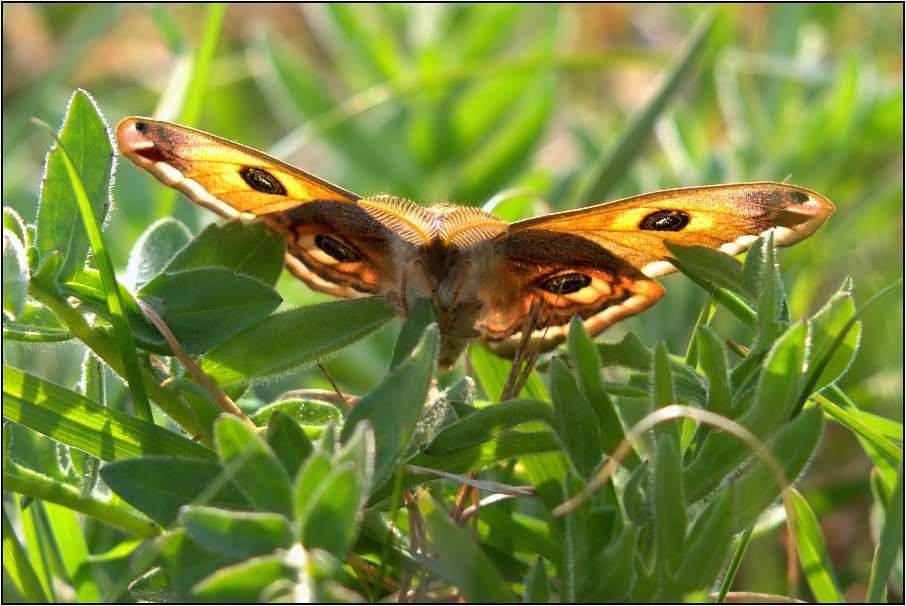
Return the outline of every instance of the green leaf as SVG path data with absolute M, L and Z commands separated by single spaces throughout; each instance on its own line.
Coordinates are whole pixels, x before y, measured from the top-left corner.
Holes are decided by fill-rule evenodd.
M 268 285 L 254 278 L 241 275 L 225 268 L 209 267 L 160 274 L 145 285 L 136 295 L 155 309 L 188 353 L 197 354 L 207 350 L 272 312 L 282 302 L 282 298 Z
M 339 440 L 344 443 L 351 438 L 358 422 L 367 419 L 373 427 L 377 446 L 374 475 L 374 486 L 378 487 L 389 477 L 408 443 L 418 421 L 433 373 L 437 352 L 439 336 L 436 326 L 431 326 L 425 333 L 420 343 L 409 358 L 396 369 L 390 372 L 378 386 L 358 400 L 346 416 Z
M 507 603 L 515 601 L 515 597 L 490 559 L 471 539 L 465 531 L 457 526 L 426 492 L 419 495 L 419 506 L 429 533 L 446 568 L 448 576 L 447 580 L 455 586 L 466 602 L 479 603 Z
M 904 541 L 904 470 L 902 461 L 898 464 L 896 480 L 891 496 L 885 509 L 884 524 L 880 537 L 880 541 L 873 560 L 866 601 L 868 603 L 881 601 L 891 571 L 899 553 L 902 553 Z
M 431 323 L 436 322 L 436 311 L 432 302 L 425 298 L 419 298 L 408 312 L 396 342 L 390 364 L 390 369 L 395 369 L 410 356 L 413 350 L 419 342 L 426 329 Z
M 71 580 L 76 592 L 77 599 L 81 602 L 100 602 L 100 592 L 88 565 L 89 553 L 86 539 L 76 512 L 70 509 L 53 503 L 45 502 L 44 507 L 51 536 L 51 540 L 58 546 L 58 553 L 66 575 Z
M 568 342 L 570 357 L 579 388 L 591 406 L 598 422 L 598 430 L 604 454 L 611 456 L 625 438 L 622 424 L 610 397 L 605 390 L 601 376 L 601 364 L 593 341 L 586 331 L 579 317 L 575 316 L 571 322 Z M 631 470 L 636 468 L 641 462 L 635 450 L 631 450 L 622 463 Z
M 823 427 L 823 414 L 819 407 L 810 407 L 781 429 L 769 446 L 768 450 L 778 463 L 787 481 L 792 482 L 801 474 L 813 454 L 821 435 Z M 734 521 L 735 532 L 739 532 L 755 522 L 759 515 L 777 499 L 781 490 L 774 475 L 766 463 L 760 457 L 739 477 L 735 480 L 739 493 L 737 514 Z
M 288 520 L 284 517 L 275 513 L 230 511 L 208 507 L 186 506 L 180 512 L 178 524 L 186 528 L 201 544 L 230 558 L 243 559 L 270 554 L 278 549 L 289 549 L 293 542 L 293 530 Z
M 290 478 L 280 461 L 258 434 L 238 418 L 225 414 L 215 423 L 215 439 L 224 464 L 231 473 L 234 481 L 259 510 L 278 513 L 288 517 L 292 515 L 292 500 Z
M 45 603 L 49 602 L 38 577 L 9 520 L 5 506 L 2 513 L 2 542 L 3 568 L 26 599 L 32 602 Z
M 266 424 L 273 414 L 279 411 L 289 416 L 298 424 L 311 427 L 321 427 L 329 423 L 339 424 L 342 419 L 342 415 L 337 407 L 329 402 L 291 397 L 282 399 L 262 407 L 249 417 L 258 426 Z
M 65 279 L 84 267 L 90 245 L 88 236 L 60 150 L 54 147 L 48 157 L 37 215 L 37 232 L 35 244 L 41 260 L 58 251 L 63 257 L 59 276 Z M 92 99 L 82 91 L 78 91 L 71 97 L 59 138 L 72 155 L 78 172 L 82 178 L 94 218 L 99 225 L 103 223 L 110 200 L 110 184 L 113 162 L 113 149 L 107 127 Z
M 654 357 L 654 353 L 644 345 L 637 335 L 630 332 L 619 342 L 615 343 L 597 342 L 596 345 L 603 367 L 617 367 L 645 373 L 647 379 L 652 367 Z M 692 368 L 673 359 L 669 359 L 670 370 L 672 377 L 676 396 L 692 399 L 703 403 L 707 401 L 707 389 L 698 373 Z M 647 395 L 649 391 L 646 383 L 644 391 L 641 395 Z
M 371 297 L 301 307 L 274 314 L 247 328 L 209 351 L 199 362 L 200 368 L 216 382 L 223 386 L 276 375 L 317 359 L 348 345 L 377 329 L 395 315 L 384 298 Z
M 723 288 L 740 295 L 746 303 L 753 304 L 758 300 L 758 282 L 745 274 L 743 270 L 743 263 L 731 256 L 719 250 L 697 246 L 687 246 L 666 241 L 663 243 L 674 258 L 670 260 L 673 265 L 684 274 L 694 279 L 699 284 L 703 283 L 718 288 Z
M 101 468 L 100 475 L 110 488 L 125 501 L 163 526 L 169 528 L 176 522 L 179 509 L 185 505 L 193 504 L 247 511 L 253 508 L 247 497 L 227 475 L 220 462 L 180 457 L 143 457 L 134 459 L 126 459 L 109 463 Z
M 21 315 L 25 308 L 28 284 L 28 264 L 23 243 L 13 232 L 4 228 L 3 233 L 2 266 L 2 289 L 4 322 L 7 316 L 14 319 Z
M 768 348 L 789 326 L 785 291 L 779 274 L 779 270 L 775 263 L 776 250 L 774 246 L 773 233 L 771 231 L 763 241 L 762 252 L 764 260 L 761 270 L 759 282 L 759 298 L 757 304 L 757 318 L 755 339 L 751 349 L 756 352 Z
M 522 603 L 528 604 L 549 603 L 550 599 L 549 593 L 550 585 L 544 560 L 541 556 L 537 556 L 533 561 L 528 573 L 524 581 L 525 589 L 521 597 Z
M 601 462 L 602 452 L 598 431 L 597 420 L 591 406 L 579 390 L 574 379 L 561 359 L 555 358 L 551 361 L 550 386 L 556 432 L 576 470 L 585 478 L 591 478 L 595 469 Z
M 807 325 L 801 321 L 792 327 L 774 343 L 764 362 L 764 369 L 759 380 L 754 403 L 737 421 L 761 440 L 766 440 L 789 416 L 798 399 L 807 346 Z M 684 481 L 687 502 L 696 502 L 709 487 L 716 485 L 725 474 L 739 465 L 752 454 L 750 448 L 737 437 L 727 432 L 713 431 L 708 434 L 694 462 L 686 469 Z
M 267 586 L 292 575 L 294 570 L 286 564 L 283 555 L 253 558 L 232 566 L 222 567 L 193 586 L 192 594 L 202 601 L 218 603 L 253 603 L 258 601 L 261 593 Z
M 834 342 L 855 314 L 855 308 L 850 291 L 851 284 L 844 284 L 818 312 L 809 320 L 810 334 L 810 371 L 805 383 L 811 387 L 806 397 L 821 390 L 844 374 L 854 360 L 861 333 L 861 322 L 857 322 L 848 332 L 843 341 L 835 350 L 831 351 Z M 813 376 L 820 368 L 820 376 Z
M 137 291 L 163 271 L 174 255 L 190 241 L 192 236 L 188 229 L 178 220 L 168 217 L 156 221 L 145 230 L 136 242 L 130 254 L 127 274 L 135 278 L 134 287 Z
M 730 416 L 732 408 L 732 394 L 727 369 L 727 362 L 724 344 L 715 332 L 709 326 L 702 326 L 698 328 L 699 364 L 709 383 L 708 397 L 706 409 L 719 415 Z
M 679 584 L 679 589 L 683 594 L 704 588 L 709 589 L 714 586 L 716 578 L 727 561 L 728 552 L 735 533 L 734 516 L 738 493 L 736 486 L 732 483 L 727 489 L 720 492 L 699 515 L 689 532 L 685 542 L 682 562 L 675 576 Z
M 10 320 L 6 317 L 3 318 L 3 338 L 7 339 L 32 342 L 55 342 L 68 340 L 72 338 L 72 334 L 66 326 L 49 309 L 34 301 L 26 300 L 23 312 L 14 320 Z
M 28 241 L 27 230 L 25 223 L 18 213 L 12 208 L 8 206 L 4 206 L 2 210 L 2 228 L 9 231 L 20 241 L 25 248 L 32 243 Z
M 167 274 L 203 267 L 216 267 L 229 269 L 236 273 L 256 279 L 273 287 L 276 283 L 283 269 L 286 250 L 285 237 L 262 221 L 257 221 L 247 225 L 237 219 L 220 225 L 210 224 L 174 256 L 165 267 Z
M 553 410 L 547 402 L 530 399 L 515 399 L 481 408 L 464 418 L 442 429 L 424 449 L 425 453 L 434 456 L 441 456 L 462 451 L 487 441 L 506 430 L 514 428 L 525 423 L 542 422 L 549 426 L 553 424 Z
M 613 542 L 597 554 L 591 565 L 591 570 L 599 571 L 588 578 L 582 594 L 588 601 L 609 602 L 618 603 L 627 601 L 636 580 L 635 568 L 640 530 L 638 526 L 628 525 Z
M 306 549 L 323 549 L 339 558 L 344 558 L 348 553 L 358 532 L 359 505 L 362 501 L 362 492 L 351 464 L 347 462 L 336 466 L 319 484 L 315 492 L 309 498 L 304 512 L 297 521 L 301 528 L 301 541 Z
M 684 557 L 684 541 L 688 522 L 683 494 L 682 464 L 678 441 L 673 434 L 665 433 L 659 437 L 654 457 L 652 482 L 657 556 L 657 560 L 662 570 L 668 575 L 672 575 L 679 569 Z
M 291 416 L 280 410 L 275 410 L 270 416 L 267 422 L 266 442 L 283 465 L 290 477 L 294 479 L 303 462 L 314 451 L 314 446 L 308 436 Z
M 149 455 L 187 456 L 214 460 L 214 452 L 171 431 L 110 408 L 104 407 L 81 395 L 12 367 L 3 366 L 3 416 L 27 426 L 58 441 L 86 452 L 106 461 Z
M 787 490 L 787 497 L 791 502 L 795 512 L 795 521 L 792 525 L 794 533 L 793 537 L 806 579 L 816 599 L 820 602 L 843 603 L 845 600 L 833 571 L 833 566 L 824 541 L 818 520 L 805 498 L 794 487 Z
M 663 339 L 656 343 L 651 371 L 651 385 L 652 389 L 651 404 L 652 411 L 678 403 L 674 390 L 673 379 L 671 371 L 669 354 Z M 679 445 L 680 441 L 679 420 L 671 419 L 658 424 L 655 428 L 655 434 L 658 440 L 669 433 Z

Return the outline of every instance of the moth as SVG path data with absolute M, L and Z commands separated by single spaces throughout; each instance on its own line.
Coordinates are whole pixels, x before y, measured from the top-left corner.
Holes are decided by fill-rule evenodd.
M 617 321 L 644 311 L 664 296 L 664 288 L 653 279 L 673 271 L 664 241 L 715 248 L 733 255 L 744 251 L 758 238 L 773 229 L 775 243 L 786 247 L 812 235 L 835 209 L 831 202 L 815 192 L 792 185 L 769 182 L 693 187 L 645 194 L 618 201 L 509 223 L 478 208 L 445 203 L 428 207 L 385 195 L 362 197 L 261 152 L 211 134 L 175 124 L 130 116 L 116 126 L 117 147 L 130 161 L 199 204 L 227 218 L 260 219 L 284 235 L 287 242 L 286 268 L 313 289 L 342 297 L 385 295 L 402 315 L 421 297 L 435 302 L 441 336 L 438 366 L 452 366 L 471 339 L 480 338 L 495 354 L 513 356 L 533 302 L 542 306 L 533 340 L 547 350 L 565 340 L 571 318 L 578 314 L 593 337 Z

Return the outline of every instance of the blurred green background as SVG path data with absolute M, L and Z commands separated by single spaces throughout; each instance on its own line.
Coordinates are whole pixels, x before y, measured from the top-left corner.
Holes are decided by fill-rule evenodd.
M 362 195 L 388 193 L 426 203 L 445 201 L 482 206 L 490 201 L 508 220 L 672 187 L 741 181 L 784 180 L 822 193 L 838 208 L 816 236 L 779 255 L 794 318 L 814 313 L 847 276 L 854 277 L 857 306 L 903 275 L 903 4 L 797 4 L 721 6 L 698 58 L 683 73 L 679 88 L 648 129 L 631 129 L 705 8 L 697 5 L 230 5 L 226 9 L 206 79 L 193 68 L 212 10 L 202 5 L 3 4 L 3 203 L 33 222 L 49 137 L 28 122 L 34 116 L 58 127 L 72 90 L 82 87 L 92 95 L 112 127 L 127 115 L 147 115 L 186 123 L 263 150 Z M 825 536 L 847 596 L 858 600 L 870 561 L 868 461 L 851 435 L 831 425 L 803 488 L 824 523 Z M 900 421 L 903 411 L 903 288 L 877 302 L 864 316 L 861 350 L 840 385 L 861 408 Z M 105 231 L 119 272 L 125 272 L 130 248 L 146 227 L 163 216 L 174 215 L 196 231 L 215 216 L 168 192 L 148 175 L 121 161 Z M 610 330 L 603 338 L 616 340 L 631 329 L 649 345 L 663 337 L 674 354 L 683 354 L 705 295 L 681 275 L 663 279 L 669 293 L 655 308 Z M 326 365 L 343 390 L 361 395 L 384 374 L 397 328 L 390 328 L 330 360 Z M 3 361 L 71 387 L 78 379 L 80 348 L 66 344 L 25 347 L 4 341 Z M 788 578 L 781 559 L 758 557 L 786 549 L 773 537 L 754 542 L 746 561 L 764 564 L 743 569 L 738 581 L 748 590 L 784 593 Z M 310 369 L 255 388 L 262 400 L 294 387 L 329 387 L 318 369 Z M 326 299 L 285 276 L 279 288 L 288 306 Z M 745 331 L 729 314 L 719 311 L 713 323 L 720 334 L 745 341 Z M 604 174 L 600 199 L 587 200 L 591 185 Z M 607 177 L 607 167 L 624 167 Z

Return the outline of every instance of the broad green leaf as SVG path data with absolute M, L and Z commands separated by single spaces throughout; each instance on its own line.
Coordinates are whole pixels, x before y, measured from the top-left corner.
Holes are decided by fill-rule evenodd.
M 478 409 L 473 413 L 441 430 L 423 451 L 431 456 L 440 456 L 462 451 L 487 441 L 504 431 L 514 428 L 525 423 L 542 422 L 549 426 L 553 424 L 553 408 L 546 402 L 530 399 L 518 399 L 498 403 Z
M 65 279 L 84 267 L 89 247 L 89 240 L 60 150 L 54 147 L 48 157 L 38 210 L 36 247 L 42 260 L 58 250 L 62 256 L 60 277 Z M 94 217 L 99 225 L 103 222 L 110 200 L 110 183 L 113 161 L 113 150 L 108 129 L 92 99 L 81 90 L 71 97 L 59 138 L 71 153 L 84 183 Z
M 699 283 L 707 284 L 713 287 L 724 288 L 741 296 L 743 300 L 751 305 L 757 301 L 758 293 L 758 282 L 743 273 L 743 263 L 731 256 L 721 251 L 699 246 L 687 246 L 665 241 L 664 243 L 668 250 L 674 257 L 670 262 L 684 274 L 694 279 Z
M 21 315 L 25 308 L 28 284 L 28 265 L 23 243 L 13 232 L 4 228 L 3 232 L 2 267 L 2 288 L 4 324 L 7 316 L 14 319 Z
M 270 554 L 278 549 L 289 549 L 293 542 L 293 530 L 288 520 L 284 517 L 275 513 L 231 511 L 203 506 L 188 506 L 182 509 L 177 523 L 188 530 L 198 541 L 207 547 L 231 558 L 243 559 Z
M 611 455 L 617 449 L 625 437 L 621 421 L 618 416 L 612 400 L 605 390 L 601 376 L 601 364 L 593 341 L 586 331 L 580 319 L 577 315 L 571 322 L 568 340 L 570 357 L 579 388 L 591 406 L 597 418 L 599 435 L 604 454 Z M 636 452 L 632 449 L 622 463 L 631 470 L 638 466 L 641 462 Z
M 209 351 L 199 362 L 201 369 L 220 385 L 229 385 L 277 375 L 338 350 L 374 331 L 395 315 L 384 298 L 372 297 L 313 305 L 289 310 L 272 315 L 247 328 Z
M 823 430 L 823 415 L 819 407 L 810 407 L 781 429 L 769 445 L 768 450 L 779 464 L 786 480 L 791 483 L 801 474 L 814 452 Z M 759 515 L 775 501 L 781 490 L 773 473 L 764 461 L 759 458 L 740 476 L 735 480 L 739 493 L 737 513 L 734 522 L 737 533 L 755 522 Z
M 198 582 L 192 589 L 192 595 L 205 602 L 224 603 L 253 603 L 259 601 L 260 594 L 269 585 L 282 579 L 289 578 L 293 573 L 292 568 L 285 563 L 284 556 L 259 556 L 231 566 L 222 568 Z
M 282 298 L 268 285 L 254 278 L 238 274 L 228 268 L 208 267 L 160 274 L 148 282 L 136 295 L 155 309 L 188 353 L 197 354 L 207 350 L 272 312 L 282 302 Z
M 653 352 L 644 345 L 637 335 L 630 332 L 618 343 L 596 342 L 597 351 L 604 368 L 611 367 L 623 368 L 643 373 L 647 376 L 651 370 L 653 362 Z M 692 368 L 673 359 L 669 359 L 670 371 L 672 375 L 676 397 L 692 399 L 703 403 L 707 401 L 707 389 L 698 373 Z M 638 394 L 646 397 L 649 391 L 647 382 L 644 386 L 644 393 Z
M 66 280 L 61 282 L 59 286 L 63 294 L 77 298 L 83 308 L 99 315 L 107 320 L 112 321 L 113 317 L 108 304 L 108 299 L 100 273 L 93 269 L 83 269 L 75 272 Z M 146 320 L 133 296 L 122 284 L 118 284 L 119 293 L 130 332 L 137 339 L 145 346 L 149 344 L 158 348 L 162 347 L 163 339 L 159 333 L 150 322 Z M 162 353 L 169 350 L 160 350 L 155 353 Z
M 72 338 L 72 334 L 66 326 L 49 309 L 34 301 L 26 300 L 22 313 L 14 320 L 3 319 L 3 338 L 14 340 L 34 342 L 55 342 L 68 340 Z
M 27 229 L 25 223 L 18 213 L 12 208 L 8 206 L 4 206 L 2 210 L 2 225 L 3 229 L 8 230 L 26 247 L 31 244 L 28 240 L 27 233 Z
M 228 476 L 220 462 L 180 457 L 148 457 L 126 459 L 104 465 L 100 471 L 101 476 L 110 488 L 124 500 L 131 505 L 165 527 L 170 527 L 175 523 L 180 508 L 186 505 L 193 504 L 247 511 L 253 507 L 246 496 Z
M 734 535 L 734 515 L 738 491 L 732 483 L 727 489 L 720 492 L 699 515 L 686 538 L 682 562 L 676 575 L 680 591 L 686 593 L 703 588 L 709 589 L 714 586 L 716 577 L 726 563 L 730 546 Z
M 591 565 L 591 569 L 599 572 L 590 576 L 587 580 L 581 595 L 588 601 L 609 602 L 617 603 L 629 601 L 628 597 L 636 580 L 635 569 L 640 530 L 638 526 L 628 525 L 613 542 L 596 555 Z
M 380 486 L 390 475 L 407 445 L 419 418 L 433 374 L 439 338 L 436 326 L 431 326 L 425 333 L 420 343 L 409 358 L 396 369 L 390 372 L 379 385 L 360 399 L 347 414 L 340 436 L 340 441 L 344 443 L 351 438 L 358 422 L 367 418 L 373 428 L 377 447 L 374 474 L 374 486 Z
M 765 440 L 788 418 L 798 398 L 807 345 L 807 325 L 801 321 L 792 327 L 774 343 L 764 363 L 764 368 L 758 384 L 755 401 L 747 412 L 735 420 L 761 440 Z M 719 482 L 721 478 L 751 455 L 750 448 L 737 437 L 725 431 L 710 431 L 693 463 L 685 470 L 685 494 L 688 502 L 694 502 L 703 496 L 703 491 Z
M 432 323 L 437 321 L 435 308 L 430 300 L 425 298 L 419 298 L 408 312 L 396 342 L 390 364 L 390 369 L 395 369 L 407 359 L 419 342 L 427 327 Z
M 210 224 L 174 256 L 165 267 L 167 274 L 204 267 L 216 267 L 228 269 L 236 273 L 256 279 L 272 287 L 276 284 L 284 265 L 286 246 L 284 237 L 261 220 L 247 225 L 237 219 L 220 225 Z
M 452 583 L 467 602 L 478 603 L 505 603 L 514 602 L 516 597 L 509 588 L 494 565 L 472 540 L 465 531 L 457 526 L 427 493 L 420 493 L 419 498 L 419 506 L 429 533 L 440 555 L 441 560 L 447 568 L 448 581 Z
M 726 416 L 730 416 L 732 407 L 732 396 L 727 369 L 727 363 L 725 349 L 720 337 L 708 326 L 701 326 L 698 331 L 699 363 L 704 374 L 708 379 L 709 385 L 707 405 L 707 411 Z
M 486 524 L 496 533 L 523 547 L 530 552 L 536 553 L 552 562 L 560 562 L 563 556 L 562 546 L 558 541 L 548 536 L 549 528 L 546 523 L 542 522 L 536 518 L 514 512 L 506 511 L 498 505 L 481 507 L 480 514 L 480 521 Z
M 751 351 L 758 351 L 768 348 L 788 328 L 788 312 L 786 304 L 786 296 L 780 276 L 778 268 L 775 264 L 776 250 L 774 246 L 773 231 L 767 237 L 762 240 L 762 252 L 764 260 L 761 270 L 759 282 L 759 297 L 757 303 L 757 317 L 755 338 Z
M 239 419 L 229 415 L 224 415 L 215 423 L 215 438 L 221 457 L 233 480 L 257 508 L 263 511 L 278 513 L 288 517 L 292 516 L 292 502 L 290 478 L 280 461 L 258 434 Z
M 545 603 L 549 603 L 549 598 L 550 582 L 548 578 L 544 560 L 541 556 L 537 556 L 533 561 L 528 574 L 523 582 L 525 589 L 521 597 L 522 603 L 530 604 Z
M 858 322 L 850 328 L 842 343 L 832 353 L 831 348 L 835 340 L 855 313 L 855 308 L 849 288 L 846 283 L 809 321 L 811 343 L 809 356 L 810 370 L 807 382 L 811 387 L 807 396 L 817 392 L 836 380 L 845 373 L 855 357 L 861 333 L 861 322 Z M 820 375 L 816 377 L 812 376 L 820 370 Z
M 592 506 L 591 500 L 586 499 L 578 506 L 564 516 L 565 528 L 563 535 L 563 560 L 561 566 L 562 573 L 561 586 L 561 599 L 566 603 L 576 603 L 579 599 L 579 587 L 589 575 L 590 561 L 593 555 L 586 550 L 586 538 L 591 530 L 588 524 Z M 563 480 L 563 501 L 565 502 L 575 497 L 586 488 L 586 484 L 581 478 L 569 473 Z
M 651 386 L 652 390 L 651 401 L 651 410 L 657 410 L 676 403 L 677 399 L 675 394 L 669 354 L 663 339 L 656 343 L 651 371 Z M 670 433 L 679 445 L 680 441 L 680 429 L 678 420 L 672 419 L 658 424 L 655 428 L 655 434 L 658 440 Z
M 333 470 L 319 484 L 314 494 L 310 496 L 304 514 L 298 521 L 301 528 L 301 541 L 307 550 L 322 549 L 339 558 L 344 558 L 348 553 L 358 532 L 359 506 L 362 502 L 363 491 L 352 464 L 347 462 L 333 466 Z
M 664 433 L 658 439 L 654 457 L 652 482 L 657 558 L 658 563 L 665 574 L 672 575 L 679 569 L 684 557 L 684 542 L 688 520 L 683 496 L 682 463 L 679 445 L 674 435 L 669 433 Z
M 820 602 L 843 603 L 845 599 L 839 587 L 817 517 L 803 496 L 794 487 L 787 490 L 787 497 L 791 502 L 795 512 L 795 521 L 792 525 L 798 555 L 807 581 L 815 597 Z
M 210 460 L 216 457 L 214 452 L 171 431 L 110 408 L 103 407 L 83 396 L 52 383 L 4 365 L 3 374 L 3 416 L 27 426 L 58 441 L 86 452 L 106 461 L 149 455 L 187 456 Z
M 134 278 L 133 286 L 137 291 L 163 271 L 174 255 L 190 241 L 192 236 L 188 229 L 182 223 L 175 219 L 167 217 L 159 220 L 148 227 L 137 240 L 130 253 L 128 269 L 128 275 Z
M 159 565 L 166 573 L 167 588 L 165 601 L 176 602 L 186 602 L 197 599 L 193 591 L 197 583 L 218 570 L 235 563 L 236 559 L 212 551 L 200 543 L 186 529 L 178 528 L 156 540 L 152 548 L 156 548 L 161 552 L 154 563 Z
M 261 408 L 249 417 L 257 426 L 265 425 L 274 413 L 279 411 L 287 415 L 303 426 L 323 426 L 331 422 L 338 424 L 342 418 L 340 411 L 336 406 L 327 402 L 292 397 L 278 400 Z
M 294 479 L 303 462 L 313 451 L 314 447 L 311 441 L 295 420 L 285 412 L 276 409 L 270 416 L 267 422 L 266 442 L 283 465 L 290 477 Z
M 597 420 L 591 406 L 579 390 L 575 380 L 561 360 L 554 358 L 551 363 L 550 386 L 556 432 L 576 470 L 586 479 L 591 478 L 595 469 L 601 463 L 602 451 L 598 431 Z

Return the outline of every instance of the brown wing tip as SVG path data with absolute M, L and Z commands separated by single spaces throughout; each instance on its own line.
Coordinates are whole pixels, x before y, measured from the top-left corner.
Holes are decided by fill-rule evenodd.
M 163 156 L 155 143 L 148 135 L 148 127 L 153 121 L 138 117 L 126 117 L 116 127 L 115 136 L 118 148 L 124 155 L 139 166 L 146 167 L 151 164 L 163 161 Z

